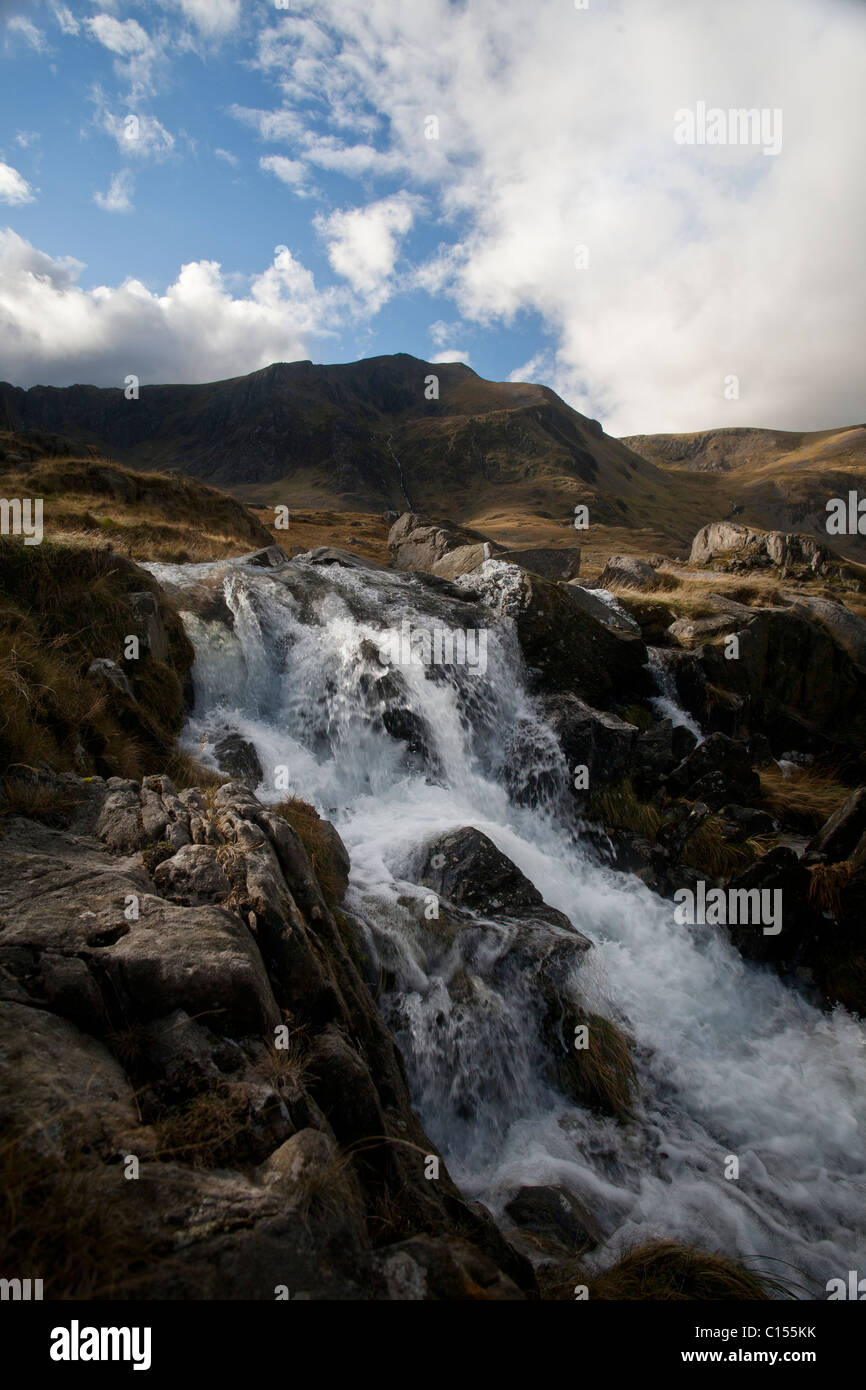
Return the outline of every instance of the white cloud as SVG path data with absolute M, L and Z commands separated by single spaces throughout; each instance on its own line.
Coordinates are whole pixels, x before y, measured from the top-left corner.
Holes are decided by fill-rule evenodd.
M 237 167 L 240 159 L 231 152 L 218 146 L 214 151 L 215 155 L 233 167 Z
M 302 162 L 293 160 L 283 156 L 272 155 L 260 158 L 259 163 L 262 169 L 273 174 L 284 183 L 298 191 L 302 193 L 306 175 L 306 167 Z
M 329 260 L 334 270 L 346 279 L 354 290 L 364 297 L 371 312 L 375 311 L 388 299 L 391 289 L 390 283 L 398 256 L 400 239 L 410 230 L 420 204 L 417 198 L 406 193 L 400 193 L 364 207 L 336 211 L 329 215 L 316 218 L 314 225 L 328 245 Z
M 128 83 L 132 100 L 137 101 L 155 91 L 158 71 L 167 63 L 164 52 L 166 41 L 164 35 L 155 41 L 135 19 L 118 20 L 112 15 L 101 13 L 84 21 L 92 37 L 116 57 L 114 66 L 118 76 Z
M 37 28 L 32 22 L 21 16 L 14 16 L 6 23 L 7 32 L 17 34 L 35 51 L 39 53 L 47 51 L 47 45 L 44 33 Z
M 97 88 L 95 98 L 97 105 L 96 124 L 115 140 L 124 157 L 160 161 L 169 157 L 175 150 L 175 137 L 153 116 L 133 112 L 118 114 L 112 112 L 105 106 L 102 92 Z
M 440 348 L 456 334 L 462 331 L 462 326 L 461 322 L 453 323 L 448 323 L 442 320 L 438 320 L 429 326 L 428 332 L 433 343 Z
M 722 424 L 817 428 L 862 417 L 862 255 L 866 226 L 861 170 L 866 164 L 866 93 L 861 74 L 866 8 L 843 1 L 729 0 L 722 6 L 653 5 L 627 0 L 579 11 L 561 0 L 536 0 L 528 23 L 526 7 L 485 0 L 457 6 L 446 0 L 371 0 L 359 7 L 336 0 L 307 0 L 304 21 L 262 30 L 257 57 L 262 71 L 278 83 L 284 100 L 279 111 L 254 115 L 262 136 L 290 139 L 302 157 L 366 179 L 398 174 L 405 187 L 423 190 L 440 228 L 442 247 L 415 275 L 414 284 L 451 297 L 463 321 L 499 327 L 531 314 L 551 341 L 552 384 L 615 432 L 697 429 Z M 783 109 L 784 145 L 775 159 L 750 146 L 684 147 L 673 141 L 675 111 L 703 100 L 713 107 Z M 393 234 L 360 211 L 335 214 L 325 228 L 333 267 L 377 307 L 393 266 Z M 725 400 L 725 377 L 739 376 L 740 400 Z M 426 117 L 437 115 L 439 139 L 425 139 Z M 587 246 L 587 268 L 575 265 L 575 247 Z
M 309 358 L 312 344 L 344 321 L 354 308 L 345 292 L 317 289 L 311 274 L 287 251 L 253 279 L 244 295 L 230 293 L 218 262 L 203 261 L 184 264 L 174 283 L 159 295 L 132 277 L 120 285 L 83 290 L 77 282 L 84 267 L 73 258 L 52 259 L 8 228 L 0 233 L 0 377 L 26 386 L 47 378 L 59 385 L 80 380 L 102 385 L 120 385 L 128 372 L 138 374 L 144 382 L 208 381 L 252 371 L 276 361 Z
M 97 192 L 94 196 L 94 202 L 105 211 L 116 213 L 124 213 L 132 211 L 132 196 L 134 189 L 134 180 L 130 170 L 122 170 L 111 178 L 109 189 L 105 194 Z
M 176 7 L 207 36 L 213 36 L 226 34 L 235 28 L 240 18 L 241 7 L 240 0 L 170 0 Z
M 55 17 L 61 30 L 65 35 L 72 36 L 77 35 L 80 30 L 80 25 L 78 20 L 74 16 L 66 5 L 58 3 L 52 6 Z
M 35 197 L 29 183 L 16 169 L 0 160 L 0 201 L 12 205 L 26 204 L 35 201 Z
M 432 356 L 429 360 L 433 363 L 444 363 L 461 362 L 465 364 L 469 364 L 469 355 L 466 351 L 454 349 L 446 349 Z
M 39 141 L 41 137 L 40 132 L 18 130 L 14 138 L 15 144 L 22 148 L 28 148 Z

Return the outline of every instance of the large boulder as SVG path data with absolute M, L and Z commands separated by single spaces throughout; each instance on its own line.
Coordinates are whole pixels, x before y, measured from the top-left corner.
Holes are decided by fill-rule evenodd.
M 502 547 L 480 533 L 448 522 L 429 522 L 410 512 L 403 515 L 394 523 L 388 537 L 388 547 L 397 568 L 404 570 L 421 570 L 451 580 L 475 570 L 486 560 L 501 552 Z
M 841 643 L 826 622 L 819 621 L 804 604 L 793 607 L 748 610 L 748 616 L 732 618 L 731 631 L 704 643 L 702 664 L 706 680 L 707 706 L 697 716 L 711 727 L 719 727 L 718 719 L 726 718 L 728 731 L 766 735 L 776 753 L 792 748 L 819 753 L 847 746 L 860 751 L 866 742 L 866 673 L 852 658 L 849 642 Z M 732 655 L 727 635 L 738 636 L 736 655 Z
M 607 589 L 613 586 L 642 590 L 655 584 L 657 579 L 655 567 L 642 557 L 630 555 L 614 555 L 609 557 L 599 580 L 600 587 Z
M 592 1214 L 568 1188 L 560 1185 L 523 1186 L 505 1206 L 505 1211 L 519 1228 L 526 1229 L 557 1242 L 572 1254 L 594 1248 L 604 1240 L 604 1234 Z
M 646 667 L 647 649 L 639 635 L 616 631 L 586 611 L 570 585 L 551 582 L 525 570 L 503 565 L 495 560 L 485 566 L 478 580 L 479 590 L 502 615 L 512 618 L 533 689 L 544 694 L 563 692 L 574 693 L 598 710 L 637 700 L 653 693 L 653 682 Z
M 694 748 L 666 778 L 666 787 L 670 795 L 705 801 L 718 808 L 726 802 L 749 803 L 760 795 L 760 780 L 752 765 L 752 753 L 747 745 L 736 741 L 721 733 L 714 733 Z
M 551 580 L 572 581 L 579 572 L 582 551 L 576 546 L 562 548 L 540 547 L 509 549 L 503 552 L 500 558 Z
M 638 728 L 611 713 L 594 709 L 576 695 L 561 693 L 545 697 L 543 703 L 548 722 L 555 732 L 571 773 L 580 765 L 588 769 L 589 792 L 624 775 L 631 763 L 634 746 L 639 734 Z
M 694 564 L 708 564 L 717 559 L 723 560 L 726 567 L 737 569 L 762 568 L 777 568 L 783 575 L 824 575 L 839 569 L 840 560 L 826 547 L 806 533 L 769 532 L 725 521 L 712 523 L 702 528 L 693 539 L 689 563 Z

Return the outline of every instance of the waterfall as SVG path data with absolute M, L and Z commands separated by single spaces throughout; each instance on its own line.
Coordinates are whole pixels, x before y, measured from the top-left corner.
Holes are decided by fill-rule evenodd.
M 635 878 L 604 867 L 582 843 L 569 811 L 568 769 L 527 685 L 512 628 L 466 590 L 464 600 L 413 575 L 293 562 L 273 572 L 235 565 L 148 566 L 179 604 L 195 650 L 195 707 L 182 739 L 196 757 L 228 726 L 254 743 L 266 776 L 257 795 L 272 802 L 296 793 L 334 821 L 352 856 L 348 908 L 361 924 L 382 984 L 379 1003 L 405 1057 L 417 1111 L 466 1196 L 486 1202 L 498 1216 L 519 1185 L 563 1182 L 589 1205 L 607 1237 L 588 1262 L 604 1268 L 626 1247 L 659 1236 L 694 1242 L 798 1279 L 812 1298 L 863 1261 L 866 1101 L 864 1028 L 841 1008 L 826 1014 L 767 969 L 744 961 L 719 931 L 675 924 L 673 910 Z M 583 955 L 555 924 L 530 931 L 478 915 L 458 933 L 425 920 L 418 876 L 426 845 L 445 832 L 465 825 L 480 829 L 595 946 Z M 582 1108 L 557 1091 L 545 1067 L 540 1023 L 546 964 L 557 957 L 564 987 L 622 1027 L 632 1040 L 641 1089 L 634 1118 L 622 1123 Z M 384 671 L 379 655 L 383 634 L 407 620 L 418 629 L 441 623 L 453 631 L 487 625 L 486 669 L 412 663 Z M 725 1178 L 728 1156 L 739 1158 L 739 1178 Z M 286 789 L 272 785 L 276 768 L 285 768 Z
M 681 705 L 674 675 L 670 662 L 671 653 L 667 649 L 648 646 L 648 666 L 660 693 L 650 701 L 661 719 L 670 719 L 674 726 L 681 726 L 686 728 L 701 742 L 705 736 L 699 725 Z

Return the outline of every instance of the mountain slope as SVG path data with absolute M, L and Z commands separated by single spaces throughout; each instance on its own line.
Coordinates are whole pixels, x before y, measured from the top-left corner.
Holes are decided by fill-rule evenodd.
M 127 401 L 121 388 L 0 386 L 0 429 L 59 433 L 137 468 L 175 469 L 229 489 L 246 500 L 311 507 L 336 504 L 348 509 L 413 508 L 442 511 L 468 523 L 474 517 L 489 520 L 506 495 L 509 513 L 546 517 L 567 530 L 578 502 L 589 505 L 592 524 L 636 528 L 652 524 L 655 508 L 685 543 L 703 518 L 699 514 L 678 528 L 682 499 L 672 498 L 664 473 L 575 411 L 543 385 L 486 382 L 463 364 L 429 364 L 404 353 L 342 365 L 276 364 L 248 376 L 204 385 L 142 386 L 139 400 Z M 438 379 L 439 399 L 427 400 L 424 386 L 431 375 Z
M 665 469 L 673 479 L 696 474 L 705 479 L 727 515 L 733 503 L 743 509 L 738 519 L 769 529 L 807 531 L 844 554 L 866 560 L 866 536 L 828 537 L 826 529 L 826 502 L 833 497 L 846 497 L 851 489 L 866 498 L 866 424 L 802 433 L 761 429 L 733 428 L 678 435 L 627 436 L 622 442 L 646 459 Z

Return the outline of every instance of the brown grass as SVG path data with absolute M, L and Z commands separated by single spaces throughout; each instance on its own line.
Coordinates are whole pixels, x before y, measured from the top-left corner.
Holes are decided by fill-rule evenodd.
M 817 831 L 850 795 L 850 789 L 839 782 L 833 771 L 814 767 L 797 768 L 786 777 L 780 768 L 772 765 L 759 772 L 764 807 L 779 820 Z
M 682 863 L 716 879 L 723 879 L 737 876 L 776 845 L 775 835 L 759 835 L 736 842 L 727 842 L 722 835 L 722 819 L 716 815 L 710 815 L 688 839 L 681 856 Z
M 809 902 L 819 910 L 830 914 L 833 918 L 837 918 L 841 909 L 841 897 L 843 890 L 855 882 L 862 880 L 864 874 L 847 861 L 843 861 L 835 864 L 817 864 L 810 869 Z
M 331 844 L 321 818 L 312 806 L 298 798 L 292 797 L 273 807 L 274 812 L 284 818 L 297 833 L 303 844 L 311 863 L 327 906 L 334 913 L 340 901 L 341 880 L 335 868 Z
M 588 1047 L 584 1049 L 570 1047 L 567 1055 L 560 1063 L 560 1079 L 570 1095 L 581 1103 L 620 1118 L 626 1118 L 630 1115 L 637 1084 L 637 1077 L 628 1042 L 621 1030 L 607 1018 L 594 1014 L 576 1018 L 570 1022 L 588 1025 Z
M 666 1241 L 654 1241 L 632 1250 L 611 1268 L 587 1281 L 590 1300 L 716 1301 L 769 1300 L 771 1290 L 790 1294 L 789 1287 L 776 1278 L 755 1274 L 733 1259 L 697 1248 Z
M 643 802 L 638 798 L 630 779 L 626 777 L 617 783 L 599 790 L 592 795 L 587 806 L 586 818 L 599 822 L 609 829 L 631 831 L 653 841 L 662 822 L 662 814 L 653 804 Z

